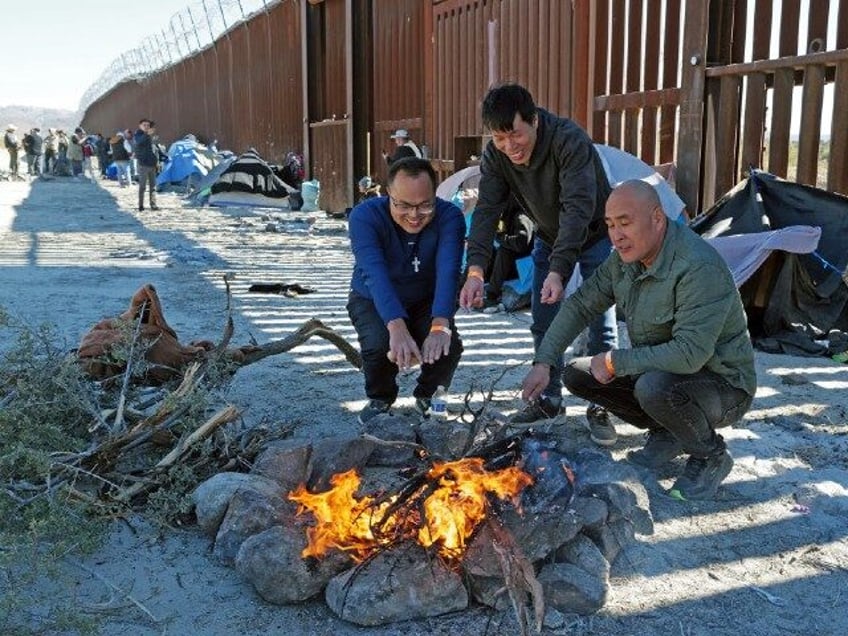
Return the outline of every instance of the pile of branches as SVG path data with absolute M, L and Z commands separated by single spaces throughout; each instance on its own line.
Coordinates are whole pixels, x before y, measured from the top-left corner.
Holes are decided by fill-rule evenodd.
M 126 349 L 131 352 L 122 375 L 100 382 L 88 382 L 99 397 L 87 406 L 90 420 L 86 426 L 89 440 L 85 449 L 72 451 L 51 449 L 46 467 L 40 464 L 37 475 L 25 468 L 9 479 L 7 470 L 3 485 L 6 494 L 21 506 L 58 495 L 110 511 L 117 505 L 129 507 L 143 505 L 152 494 L 176 483 L 175 473 L 192 476 L 183 489 L 189 489 L 217 472 L 247 470 L 269 440 L 287 437 L 292 433 L 292 427 L 278 424 L 273 427 L 224 426 L 240 421 L 240 410 L 226 403 L 208 417 L 210 393 L 228 382 L 238 369 L 267 357 L 290 350 L 314 336 L 322 337 L 336 345 L 354 366 L 361 367 L 360 354 L 339 334 L 316 319 L 311 319 L 286 338 L 257 346 L 242 347 L 245 355 L 235 362 L 224 354 L 233 332 L 232 318 L 228 317 L 222 340 L 203 357 L 180 370 L 179 380 L 169 386 L 144 386 L 145 369 L 144 344 L 138 341 L 138 328 L 132 331 Z M 22 397 L 12 372 L 0 385 L 0 405 L 11 406 Z M 53 373 L 49 367 L 39 373 Z M 62 417 L 61 405 L 55 415 Z

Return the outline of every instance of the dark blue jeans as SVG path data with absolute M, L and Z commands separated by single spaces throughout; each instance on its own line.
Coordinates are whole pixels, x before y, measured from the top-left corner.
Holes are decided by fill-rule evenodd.
M 347 305 L 347 310 L 358 337 L 363 363 L 363 370 L 365 377 L 365 391 L 368 398 L 393 403 L 398 395 L 397 377 L 398 367 L 387 359 L 389 348 L 389 333 L 372 300 L 351 291 Z M 449 353 L 432 364 L 423 364 L 413 394 L 416 398 L 431 398 L 438 386 L 449 387 L 463 351 L 463 346 L 452 318 L 449 325 L 452 332 Z M 420 348 L 428 335 L 432 324 L 431 301 L 425 301 L 406 307 L 408 316 L 406 320 L 407 328 Z
M 534 342 L 534 350 L 537 350 L 546 332 L 560 308 L 560 303 L 550 304 L 543 304 L 540 300 L 542 286 L 550 270 L 551 247 L 537 237 L 534 243 L 532 255 L 534 267 L 534 275 L 531 296 L 532 333 Z M 588 352 L 592 355 L 617 348 L 617 327 L 615 307 L 611 307 L 608 311 L 593 321 L 589 326 Z M 584 250 L 578 258 L 581 275 L 585 281 L 610 254 L 612 249 L 611 241 L 605 237 Z M 555 399 L 560 399 L 562 395 L 562 360 L 559 364 L 551 367 L 550 382 L 543 392 L 544 396 Z M 569 281 L 563 281 L 564 288 Z
M 749 410 L 753 398 L 744 391 L 732 386 L 722 377 L 708 370 L 702 370 L 690 375 L 675 374 L 663 371 L 650 371 L 637 376 L 617 376 L 609 384 L 600 384 L 590 373 L 590 357 L 573 359 L 565 368 L 563 380 L 568 391 L 574 395 L 605 407 L 623 420 L 640 428 L 656 430 L 662 428 L 673 434 L 688 454 L 706 458 L 725 447 L 715 429 L 731 425 L 739 420 Z

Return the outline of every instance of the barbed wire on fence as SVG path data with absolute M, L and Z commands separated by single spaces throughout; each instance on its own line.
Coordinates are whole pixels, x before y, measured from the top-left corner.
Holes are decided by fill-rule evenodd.
M 196 0 L 172 16 L 165 26 L 147 36 L 134 48 L 124 52 L 110 63 L 98 78 L 84 93 L 80 101 L 79 112 L 84 113 L 89 106 L 116 86 L 130 80 L 138 80 L 158 72 L 207 48 L 233 27 L 248 20 L 256 13 L 266 11 L 283 0 Z

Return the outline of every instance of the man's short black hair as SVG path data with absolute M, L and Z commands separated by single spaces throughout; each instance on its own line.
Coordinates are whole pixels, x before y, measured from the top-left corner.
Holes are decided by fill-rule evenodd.
M 151 120 L 147 118 L 143 118 L 138 121 L 139 125 L 143 123 L 145 123 L 152 124 Z
M 537 108 L 532 96 L 528 90 L 521 85 L 510 83 L 492 87 L 485 96 L 482 105 L 482 118 L 484 126 L 493 131 L 502 132 L 512 131 L 516 112 L 526 123 L 533 124 L 536 118 Z
M 416 177 L 422 173 L 426 173 L 430 178 L 435 192 L 437 181 L 436 173 L 429 160 L 417 157 L 405 157 L 392 163 L 388 171 L 387 183 L 390 186 L 399 172 L 402 172 L 412 177 Z

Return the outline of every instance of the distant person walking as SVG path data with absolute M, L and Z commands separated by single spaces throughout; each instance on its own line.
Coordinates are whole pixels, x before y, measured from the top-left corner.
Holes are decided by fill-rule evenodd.
M 20 143 L 15 132 L 17 128 L 14 124 L 9 124 L 6 129 L 4 136 L 4 146 L 9 154 L 9 171 L 13 179 L 20 179 L 19 172 L 19 166 L 18 155 L 20 148 Z
M 156 180 L 158 164 L 158 154 L 154 146 L 155 123 L 145 118 L 139 121 L 139 126 L 133 137 L 133 150 L 137 164 L 139 184 L 138 199 L 138 211 L 144 211 L 144 197 L 145 189 L 149 187 L 149 201 L 151 210 L 158 210 L 156 203 Z

